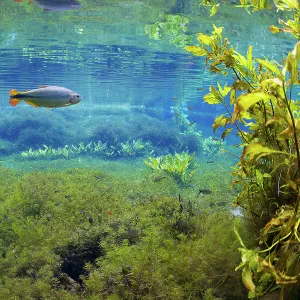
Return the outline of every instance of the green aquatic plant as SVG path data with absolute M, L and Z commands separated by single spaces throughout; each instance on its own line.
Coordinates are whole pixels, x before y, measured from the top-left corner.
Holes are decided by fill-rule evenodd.
M 140 172 L 128 165 L 128 174 L 136 172 L 135 177 L 139 180 L 126 179 L 97 170 L 85 169 L 71 169 L 62 171 L 34 172 L 19 175 L 11 170 L 0 168 L 0 175 L 3 185 L 0 191 L 1 206 L 0 211 L 0 299 L 98 299 L 113 298 L 128 299 L 156 297 L 162 299 L 200 299 L 204 293 L 225 299 L 241 300 L 245 291 L 239 278 L 240 272 L 234 273 L 234 268 L 238 263 L 238 240 L 235 236 L 233 226 L 235 219 L 229 211 L 214 213 L 204 213 L 201 201 L 195 201 L 195 192 L 188 196 L 177 196 L 178 187 L 171 181 L 149 182 L 147 177 L 141 178 Z M 241 224 L 237 224 L 239 232 L 244 232 Z
M 289 13 L 283 16 L 288 20 L 278 19 L 279 27 L 272 24 L 269 28 L 270 31 L 275 34 L 283 32 L 288 32 L 298 39 L 300 38 L 300 23 L 299 2 L 296 0 L 258 0 L 240 0 L 238 5 L 236 2 L 233 6 L 245 8 L 250 15 L 251 13 L 249 9 L 252 8 L 253 12 L 261 10 L 268 10 L 273 9 L 274 5 L 278 11 L 284 11 Z M 202 0 L 200 5 L 211 7 L 210 16 L 216 15 L 218 9 L 227 2 L 223 1 L 217 0 Z
M 300 104 L 299 99 L 294 99 L 293 89 L 299 82 L 300 42 L 296 43 L 293 51 L 289 53 L 282 64 L 267 59 L 253 58 L 251 45 L 245 57 L 231 47 L 228 39 L 222 37 L 222 29 L 215 26 L 211 36 L 201 33 L 197 36 L 200 45 L 184 47 L 188 51 L 197 56 L 205 56 L 211 72 L 226 75 L 231 74 L 235 82 L 230 86 L 218 84 L 210 87 L 210 93 L 204 96 L 204 101 L 210 104 L 222 104 L 228 112 L 217 117 L 214 122 L 213 129 L 224 128 L 222 135 L 223 140 L 234 129 L 240 138 L 240 146 L 243 150 L 240 160 L 235 167 L 232 173 L 235 177 L 233 184 L 238 184 L 240 190 L 233 205 L 241 207 L 244 215 L 253 221 L 248 223 L 251 229 L 260 236 L 258 245 L 259 249 L 254 250 L 247 248 L 240 238 L 243 263 L 237 268 L 243 268 L 242 279 L 249 292 L 249 298 L 255 298 L 264 295 L 275 283 L 281 290 L 280 295 L 281 299 L 299 299 L 300 281 L 300 263 L 299 259 L 300 247 L 300 145 L 300 118 L 299 114 Z M 281 1 L 291 10 L 299 12 L 299 7 L 296 1 Z M 299 24 L 299 19 L 294 25 L 296 31 Z
M 196 171 L 197 166 L 195 160 L 194 154 L 190 154 L 187 152 L 183 152 L 181 153 L 176 153 L 173 155 L 169 154 L 165 156 L 161 157 L 149 157 L 147 162 L 145 159 L 145 164 L 149 167 L 154 171 L 162 172 L 167 174 L 173 178 L 174 178 L 178 185 L 184 185 L 188 183 L 192 178 L 192 177 Z
M 213 137 L 210 136 L 210 137 L 202 139 L 201 141 L 201 145 L 203 150 L 203 154 L 207 156 L 213 156 L 217 154 L 220 150 L 221 148 L 221 142 L 218 140 L 214 140 Z
M 144 142 L 140 139 L 136 140 L 128 141 L 126 143 L 122 143 L 120 144 L 121 148 L 119 151 L 120 152 L 122 156 L 130 156 L 128 157 L 144 155 L 146 154 L 150 156 L 153 151 L 152 147 L 150 143 L 151 142 Z
M 169 41 L 173 44 L 177 46 L 183 46 L 191 42 L 192 38 L 190 35 L 186 34 L 187 28 L 186 24 L 187 26 L 190 21 L 187 17 L 179 15 L 167 15 L 164 17 L 164 21 L 158 22 L 153 23 L 155 24 L 150 24 L 145 26 L 145 33 L 154 39 L 161 39 L 168 36 Z
M 106 158 L 123 157 L 132 157 L 139 156 L 148 155 L 152 154 L 154 150 L 150 142 L 144 142 L 140 139 L 136 140 L 128 141 L 125 143 L 120 143 L 115 146 L 107 146 L 107 144 L 100 141 L 96 142 L 90 142 L 85 145 L 82 141 L 78 146 L 72 145 L 66 145 L 60 148 L 52 148 L 46 145 L 43 145 L 44 148 L 33 150 L 31 147 L 29 150 L 21 152 L 21 156 L 26 159 L 40 159 L 49 158 L 56 159 L 62 157 L 68 159 L 72 157 L 85 154 L 90 155 L 102 156 Z

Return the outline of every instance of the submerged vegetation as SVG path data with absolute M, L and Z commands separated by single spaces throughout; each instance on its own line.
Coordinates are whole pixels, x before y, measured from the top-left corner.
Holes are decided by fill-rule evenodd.
M 169 154 L 163 157 L 149 157 L 145 164 L 149 167 L 155 172 L 161 173 L 165 173 L 169 175 L 174 178 L 178 185 L 186 185 L 190 181 L 196 170 L 197 166 L 195 162 L 194 154 L 190 154 L 187 152 L 183 152 L 181 153 L 176 153 L 173 155 Z
M 95 142 L 90 142 L 85 145 L 82 141 L 78 146 L 72 145 L 67 145 L 61 148 L 52 148 L 45 145 L 43 149 L 32 150 L 31 148 L 27 151 L 23 151 L 21 154 L 22 157 L 28 159 L 45 159 L 50 158 L 57 159 L 61 157 L 68 159 L 76 156 L 85 154 L 105 158 L 128 157 L 136 157 L 144 155 L 151 155 L 154 151 L 154 150 L 150 142 L 144 142 L 139 139 L 137 140 L 127 141 L 126 143 L 122 143 L 114 145 L 107 146 L 107 143 L 102 143 L 101 141 Z
M 28 173 L 0 168 L 1 189 L 0 194 L 0 299 L 169 299 L 242 300 L 248 297 L 254 299 L 272 297 L 288 300 L 298 300 L 300 287 L 300 139 L 299 101 L 295 86 L 299 84 L 300 43 L 298 42 L 282 63 L 253 57 L 251 45 L 246 55 L 237 52 L 223 36 L 222 27 L 214 26 L 213 34 L 199 33 L 198 44 L 184 48 L 196 56 L 203 56 L 212 73 L 234 77 L 234 83 L 212 85 L 203 100 L 208 103 L 224 105 L 226 112 L 215 118 L 213 129 L 221 133 L 218 139 L 206 138 L 177 106 L 172 108 L 175 129 L 159 119 L 140 114 L 96 114 L 97 122 L 90 122 L 91 112 L 81 110 L 79 118 L 74 112 L 51 114 L 41 110 L 38 117 L 33 113 L 5 116 L 0 123 L 0 151 L 3 156 L 19 150 L 25 159 L 71 158 L 84 155 L 100 158 L 150 156 L 144 163 L 153 170 L 135 170 L 133 164 L 126 165 L 123 178 L 119 169 L 112 175 L 97 165 L 97 169 L 75 169 Z M 155 39 L 164 39 L 177 46 L 192 44 L 188 17 L 179 15 L 175 9 L 181 5 L 188 10 L 199 6 L 199 1 L 165 1 L 164 15 L 158 1 L 133 1 L 133 6 L 121 0 L 122 10 L 115 4 L 124 26 L 119 26 L 116 35 L 121 44 L 120 31 L 126 26 L 139 35 L 145 33 L 132 22 L 133 14 L 151 24 L 144 27 L 148 36 Z M 59 53 L 60 62 L 76 61 L 82 64 L 108 63 L 92 56 L 85 60 L 80 52 L 69 49 L 57 49 L 57 39 L 50 41 L 56 46 L 42 51 L 23 47 L 24 37 L 29 33 L 32 42 L 32 32 L 19 25 L 21 10 L 34 20 L 33 13 L 43 13 L 28 2 L 18 5 L 9 0 L 2 22 L 13 30 L 3 41 L 21 46 L 25 58 L 54 59 L 50 54 Z M 75 16 L 70 12 L 60 16 L 66 26 L 60 31 L 68 43 L 80 34 L 82 44 L 90 42 L 89 36 L 94 36 L 108 27 L 93 25 L 102 22 L 112 25 L 115 16 L 110 15 L 111 1 L 103 0 L 98 7 L 95 0 L 80 0 L 85 7 L 101 11 L 100 16 L 92 13 Z M 272 33 L 290 33 L 299 40 L 299 3 L 295 0 L 270 1 L 229 1 L 244 7 L 250 12 L 275 6 L 285 13 L 278 25 L 269 27 Z M 210 157 L 218 153 L 226 138 L 233 133 L 238 135 L 242 155 L 230 174 Z M 45 15 L 43 30 L 49 25 L 49 36 L 61 25 L 50 13 Z M 222 11 L 223 0 L 206 1 L 201 4 L 212 7 L 211 16 Z M 194 153 L 208 155 L 210 159 L 198 167 Z M 80 126 L 70 126 L 73 119 L 80 120 Z M 117 62 L 118 47 L 111 47 Z M 165 155 L 152 157 L 158 148 Z M 235 195 L 235 212 L 229 207 Z M 18 26 L 24 31 L 16 40 Z M 234 176 L 232 189 L 227 185 Z M 196 69 L 194 64 L 182 66 Z M 25 71 L 19 76 L 28 76 Z M 123 44 L 131 40 L 124 38 Z
M 171 299 L 244 299 L 245 292 L 239 278 L 240 274 L 233 269 L 238 263 L 238 240 L 234 233 L 233 222 L 237 226 L 244 239 L 248 240 L 242 225 L 225 209 L 214 212 L 196 199 L 194 191 L 187 190 L 182 194 L 176 194 L 176 182 L 164 181 L 149 181 L 147 177 L 140 177 L 138 181 L 123 180 L 98 170 L 76 169 L 59 172 L 34 172 L 23 175 L 1 168 L 0 174 L 4 188 L 0 192 L 1 203 L 0 214 L 1 219 L 0 242 L 0 279 L 1 283 L 0 298 L 15 299 L 99 299 L 148 299 L 152 297 Z
M 220 127 L 224 127 L 222 138 L 226 137 L 233 129 L 239 136 L 243 150 L 240 160 L 235 167 L 232 173 L 235 177 L 233 184 L 240 186 L 240 191 L 233 204 L 242 208 L 249 227 L 259 237 L 257 247 L 253 249 L 241 240 L 237 229 L 236 233 L 239 238 L 241 247 L 242 262 L 236 269 L 243 268 L 242 276 L 243 282 L 249 291 L 248 298 L 255 298 L 263 295 L 269 291 L 271 287 L 280 288 L 280 299 L 299 299 L 300 283 L 300 150 L 300 105 L 299 100 L 295 98 L 294 87 L 300 83 L 299 76 L 300 42 L 297 42 L 293 50 L 289 52 L 282 64 L 267 59 L 253 58 L 251 45 L 245 57 L 234 49 L 227 38 L 222 38 L 222 28 L 215 26 L 211 36 L 201 33 L 197 36 L 200 45 L 184 47 L 186 50 L 197 56 L 205 56 L 211 72 L 226 75 L 231 74 L 235 82 L 229 86 L 218 84 L 210 87 L 210 93 L 204 96 L 204 101 L 210 104 L 222 104 L 228 112 L 216 118 L 213 125 L 214 130 Z M 275 33 L 284 31 L 292 33 L 295 37 L 299 39 L 300 27 L 300 9 L 298 1 L 273 1 L 278 9 L 292 12 L 294 19 L 286 21 L 278 20 L 283 27 L 270 26 L 270 30 Z M 270 7 L 268 1 L 241 1 L 244 6 L 252 7 L 256 10 Z M 216 9 L 215 0 L 212 9 Z

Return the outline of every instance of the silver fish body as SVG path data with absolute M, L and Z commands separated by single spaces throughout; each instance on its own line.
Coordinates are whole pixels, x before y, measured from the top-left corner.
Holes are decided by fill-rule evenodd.
M 23 100 L 30 105 L 37 107 L 46 107 L 50 108 L 59 107 L 63 107 L 73 105 L 79 103 L 81 100 L 81 96 L 77 93 L 69 89 L 63 87 L 55 86 L 41 86 L 40 88 L 27 91 L 23 92 L 19 92 L 16 90 L 10 90 L 10 101 L 11 105 L 15 106 L 22 100 Z

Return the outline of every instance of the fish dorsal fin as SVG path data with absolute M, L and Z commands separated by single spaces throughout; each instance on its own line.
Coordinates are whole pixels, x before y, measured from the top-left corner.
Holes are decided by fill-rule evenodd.
M 39 106 L 29 101 L 25 101 L 26 103 L 36 108 L 39 107 Z
M 12 97 L 13 97 L 19 94 L 19 91 L 15 89 L 13 89 L 9 91 L 9 96 Z
M 46 88 L 50 86 L 48 85 L 43 85 L 39 86 L 39 88 Z

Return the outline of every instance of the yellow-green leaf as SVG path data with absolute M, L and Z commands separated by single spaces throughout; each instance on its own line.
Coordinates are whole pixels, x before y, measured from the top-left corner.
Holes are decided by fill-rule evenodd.
M 259 186 L 263 187 L 263 176 L 261 172 L 257 169 L 256 170 L 256 181 Z
M 225 138 L 232 130 L 232 128 L 228 128 L 222 133 L 221 138 L 224 139 L 225 139 Z M 230 123 L 230 119 L 229 117 L 229 121 Z
M 228 96 L 226 95 L 230 92 L 231 88 L 227 86 L 227 85 L 226 83 L 223 89 L 219 83 L 217 83 L 219 91 L 222 96 L 223 97 Z
M 217 5 L 213 5 L 210 11 L 210 13 L 211 11 L 210 16 L 214 16 L 216 14 L 218 6 L 220 5 L 218 3 Z
M 243 270 L 242 275 L 242 280 L 246 288 L 250 291 L 255 292 L 255 285 L 252 279 L 252 272 L 248 264 L 246 264 Z
M 265 100 L 271 100 L 276 101 L 276 99 L 274 96 L 267 94 L 263 92 L 251 92 L 253 93 L 245 94 L 241 95 L 237 100 L 236 102 L 241 110 L 241 111 L 245 111 L 247 110 L 253 105 L 260 101 Z
M 206 55 L 206 51 L 200 47 L 198 46 L 186 46 L 184 49 L 188 51 L 194 55 L 197 56 L 204 56 Z
M 212 35 L 217 35 L 219 39 L 222 39 L 222 33 L 223 27 L 216 27 L 213 23 L 213 27 L 214 29 L 212 33 L 214 34 Z
M 252 57 L 252 46 L 249 46 L 247 54 L 247 67 L 249 71 L 252 71 L 253 66 Z
M 280 2 L 284 2 L 284 4 L 286 4 L 289 8 L 298 10 L 299 8 L 299 4 L 297 0 L 285 0 Z
M 278 76 L 281 77 L 281 72 L 275 65 L 268 61 L 257 58 L 256 59 L 262 66 L 263 67 L 267 69 L 273 73 L 274 73 Z
M 286 60 L 286 64 L 285 68 L 290 72 L 290 77 L 291 83 L 298 83 L 298 66 L 300 55 L 300 42 L 298 42 L 295 46 L 293 51 L 289 53 Z
M 243 160 L 246 155 L 249 155 L 249 158 L 252 159 L 256 156 L 256 160 L 264 156 L 272 154 L 281 154 L 290 155 L 289 153 L 272 149 L 263 146 L 257 143 L 253 144 L 251 144 L 245 147 L 243 151 L 241 159 Z
M 210 36 L 204 35 L 205 34 L 200 33 L 197 39 L 198 39 L 198 41 L 206 45 L 212 46 L 214 43 L 214 42 Z
M 224 114 L 220 115 L 219 117 L 215 118 L 214 122 L 212 126 L 214 131 L 215 133 L 215 131 L 218 127 L 225 126 L 229 123 L 230 123 L 231 119 L 232 118 L 227 117 L 226 118 Z
M 269 29 L 271 32 L 271 33 L 275 34 L 280 32 L 283 30 L 278 27 L 273 25 L 272 24 L 269 28 Z
M 237 63 L 243 67 L 247 68 L 247 61 L 245 57 L 239 53 L 235 51 L 233 56 L 237 62 Z
M 220 93 L 221 92 L 219 92 L 212 86 L 210 86 L 210 93 L 204 96 L 204 101 L 208 103 L 209 104 L 220 104 L 222 101 L 222 97 Z

